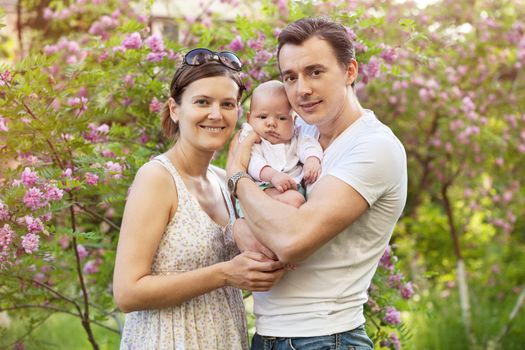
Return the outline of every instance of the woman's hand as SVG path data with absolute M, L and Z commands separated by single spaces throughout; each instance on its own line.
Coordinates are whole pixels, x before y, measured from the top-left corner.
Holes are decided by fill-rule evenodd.
M 223 270 L 226 285 L 228 285 L 245 290 L 254 291 L 267 291 L 276 283 L 280 280 L 286 271 L 282 262 L 272 260 L 260 253 L 246 251 L 227 262 L 223 263 Z
M 272 260 L 277 260 L 277 256 L 268 248 L 261 243 L 256 239 L 248 225 L 244 219 L 237 219 L 233 225 L 233 235 L 235 242 L 237 246 L 241 252 L 250 251 L 260 253 Z
M 228 178 L 234 174 L 240 171 L 247 171 L 248 166 L 250 159 L 251 153 L 251 149 L 254 143 L 258 143 L 262 140 L 255 132 L 251 131 L 247 135 L 242 142 L 239 142 L 239 131 L 235 134 L 231 141 L 228 153 L 228 157 L 226 169 Z

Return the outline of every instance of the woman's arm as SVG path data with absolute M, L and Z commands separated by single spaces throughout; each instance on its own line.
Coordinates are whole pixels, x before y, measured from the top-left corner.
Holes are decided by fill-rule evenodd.
M 171 175 L 158 164 L 148 164 L 140 169 L 131 188 L 125 209 L 117 251 L 113 284 L 115 300 L 122 311 L 127 312 L 176 306 L 190 299 L 226 285 L 257 291 L 268 290 L 283 274 L 281 263 L 270 261 L 261 254 L 249 252 L 244 253 L 231 260 L 196 270 L 172 275 L 151 275 L 151 265 L 160 240 L 169 221 L 177 209 L 177 192 Z

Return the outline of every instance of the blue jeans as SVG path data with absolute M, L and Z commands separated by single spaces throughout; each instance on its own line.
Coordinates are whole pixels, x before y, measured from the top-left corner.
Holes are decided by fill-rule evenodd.
M 255 334 L 252 340 L 251 350 L 344 350 L 373 350 L 374 344 L 367 335 L 363 324 L 353 330 L 335 334 L 323 336 L 305 337 L 294 337 L 290 338 L 282 337 L 268 337 Z

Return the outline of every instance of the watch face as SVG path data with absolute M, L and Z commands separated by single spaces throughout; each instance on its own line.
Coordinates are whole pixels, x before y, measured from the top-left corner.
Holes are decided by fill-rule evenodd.
M 233 194 L 235 180 L 234 182 L 233 176 L 234 177 L 233 175 L 229 180 L 228 178 L 228 189 L 231 194 Z

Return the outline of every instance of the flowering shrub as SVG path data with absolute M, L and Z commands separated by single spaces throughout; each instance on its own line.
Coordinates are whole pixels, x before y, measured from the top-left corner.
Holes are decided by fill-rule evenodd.
M 439 275 L 437 286 L 453 280 L 454 261 L 464 260 L 490 271 L 503 253 L 487 253 L 489 244 L 512 247 L 503 256 L 518 267 L 525 263 L 516 253 L 524 244 L 515 234 L 523 224 L 522 156 L 525 151 L 522 60 L 525 56 L 524 24 L 519 19 L 524 5 L 498 5 L 489 1 L 478 1 L 474 7 L 448 0 L 420 11 L 411 1 L 301 2 L 289 1 L 243 2 L 252 12 L 238 16 L 234 22 L 223 22 L 205 7 L 194 17 L 175 20 L 179 27 L 179 37 L 174 41 L 150 30 L 147 15 L 135 13 L 129 2 L 81 0 L 73 2 L 52 1 L 42 12 L 49 24 L 45 38 L 37 32 L 32 51 L 20 63 L 0 66 L 0 149 L 2 162 L 0 177 L 0 308 L 27 320 L 44 320 L 52 311 L 78 315 L 93 348 L 98 348 L 93 326 L 118 332 L 118 314 L 111 296 L 111 276 L 118 231 L 127 189 L 137 169 L 152 156 L 165 150 L 169 142 L 161 138 L 158 115 L 168 94 L 167 85 L 185 50 L 201 46 L 235 51 L 247 65 L 242 74 L 248 90 L 246 101 L 255 85 L 264 80 L 278 78 L 276 62 L 276 35 L 289 22 L 308 15 L 329 15 L 341 21 L 355 43 L 360 75 L 356 88 L 363 105 L 374 110 L 380 119 L 392 127 L 404 144 L 408 153 L 410 184 L 407 208 L 393 236 L 401 265 L 388 247 L 370 289 L 370 298 L 366 310 L 370 333 L 378 347 L 398 349 L 408 343 L 409 333 L 402 310 L 411 310 L 409 300 L 419 289 L 405 279 L 400 271 L 414 271 L 407 264 L 413 261 L 421 275 Z M 517 271 L 508 280 L 499 281 L 501 290 L 514 290 L 524 273 Z M 239 7 L 240 1 L 222 1 L 225 6 Z M 224 153 L 215 162 L 224 166 Z M 502 11 L 500 6 L 512 7 L 514 11 Z M 484 276 L 470 276 L 481 282 Z

